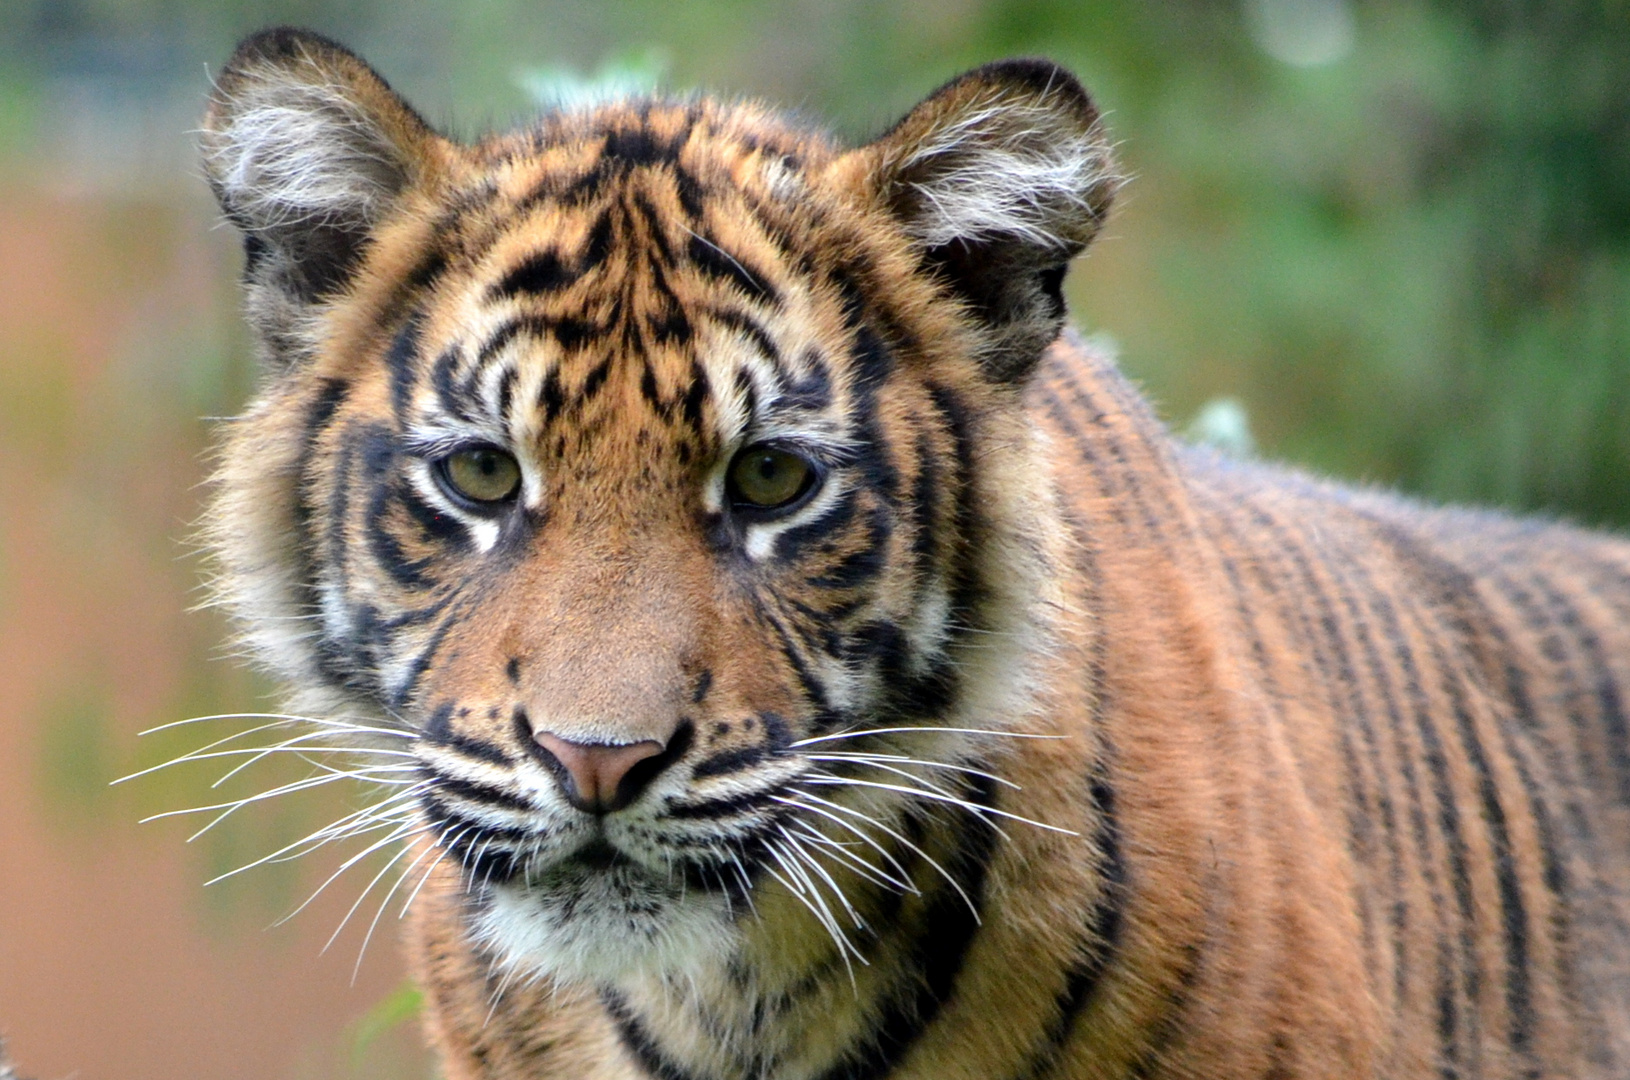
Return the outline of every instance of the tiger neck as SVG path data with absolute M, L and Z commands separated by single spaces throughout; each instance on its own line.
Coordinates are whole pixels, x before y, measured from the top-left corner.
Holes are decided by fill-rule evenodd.
M 742 920 L 743 942 L 728 956 L 684 971 L 646 975 L 602 991 L 602 999 L 630 1051 L 650 1074 L 672 1080 L 756 1080 L 761 1077 L 812 1078 L 887 1074 L 897 1053 L 911 1041 L 905 1033 L 927 1026 L 948 994 L 980 925 L 987 869 L 998 835 L 989 825 L 932 812 L 905 817 L 899 832 L 921 850 L 915 857 L 900 847 L 895 856 L 918 892 L 901 894 L 829 865 L 827 872 L 846 900 L 820 900 L 838 927 L 837 936 L 801 902 L 791 870 L 757 892 L 753 911 Z M 972 801 L 994 802 L 994 784 L 986 780 L 968 792 Z

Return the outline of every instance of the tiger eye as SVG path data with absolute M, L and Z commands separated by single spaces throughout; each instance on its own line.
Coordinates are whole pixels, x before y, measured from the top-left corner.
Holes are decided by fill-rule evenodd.
M 453 453 L 441 461 L 441 471 L 447 485 L 455 493 L 475 503 L 498 503 L 512 498 L 520 487 L 521 473 L 517 460 L 511 455 L 492 447 L 477 447 Z
M 773 447 L 759 446 L 748 448 L 736 456 L 729 469 L 728 484 L 731 501 L 737 505 L 759 509 L 774 509 L 790 504 L 807 490 L 815 476 L 814 466 L 802 457 L 788 451 Z

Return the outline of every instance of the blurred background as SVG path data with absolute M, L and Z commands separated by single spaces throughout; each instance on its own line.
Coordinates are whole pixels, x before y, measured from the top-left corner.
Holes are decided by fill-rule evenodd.
M 5 0 L 0 9 L 0 597 L 0 1028 L 26 1071 L 45 1080 L 428 1078 L 396 952 L 394 902 L 360 965 L 355 962 L 381 887 L 324 954 L 322 946 L 373 874 L 367 862 L 286 925 L 272 926 L 339 865 L 338 855 L 258 869 L 205 889 L 203 881 L 273 850 L 348 808 L 346 794 L 273 801 L 183 844 L 203 819 L 135 823 L 148 814 L 216 801 L 208 772 L 173 770 L 111 788 L 108 782 L 204 742 L 198 729 L 135 733 L 183 717 L 269 708 L 272 698 L 226 654 L 219 616 L 195 611 L 199 567 L 186 542 L 206 472 L 209 419 L 239 410 L 254 384 L 234 286 L 240 256 L 200 182 L 190 139 L 210 78 L 240 35 L 270 23 L 304 23 L 354 46 L 445 131 L 467 136 L 524 119 L 544 100 L 596 81 L 763 95 L 866 138 L 957 71 L 1003 55 L 1043 53 L 1074 67 L 1098 98 L 1134 183 L 1069 286 L 1076 322 L 1110 341 L 1174 428 L 1196 438 L 1439 499 L 1501 504 L 1609 527 L 1630 524 L 1630 6 L 1577 0 L 798 0 L 677 4 L 670 0 Z

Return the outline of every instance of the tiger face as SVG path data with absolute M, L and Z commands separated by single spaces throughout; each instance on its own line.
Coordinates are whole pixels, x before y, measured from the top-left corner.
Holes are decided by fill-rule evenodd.
M 1062 270 L 1102 220 L 1116 183 L 1094 108 L 1073 77 L 1041 61 L 992 65 L 945 86 L 879 141 L 849 153 L 754 106 L 652 99 L 547 115 L 531 128 L 464 147 L 436 135 L 357 58 L 315 36 L 277 30 L 247 41 L 220 78 L 203 135 L 209 180 L 246 242 L 249 309 L 268 373 L 263 395 L 229 434 L 212 528 L 224 584 L 251 644 L 312 713 L 369 717 L 410 737 L 413 782 L 396 795 L 429 859 L 456 868 L 473 934 L 502 962 L 577 980 L 686 969 L 771 931 L 779 895 L 840 954 L 849 947 L 821 878 L 846 898 L 920 891 L 900 852 L 934 848 L 924 819 L 984 811 L 995 737 L 1026 695 L 1027 657 L 1046 649 L 1050 495 L 1018 386 L 1060 327 Z

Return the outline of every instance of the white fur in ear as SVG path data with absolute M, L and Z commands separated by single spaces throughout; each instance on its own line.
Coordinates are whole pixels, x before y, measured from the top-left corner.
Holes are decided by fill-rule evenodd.
M 323 280 L 345 259 L 356 238 L 376 226 L 393 200 L 419 179 L 436 157 L 437 136 L 369 65 L 340 45 L 306 31 L 282 28 L 259 33 L 243 41 L 218 77 L 204 120 L 200 141 L 205 171 L 229 219 L 244 231 L 253 251 L 282 256 L 296 276 Z
M 381 127 L 344 88 L 325 81 L 314 62 L 299 68 L 267 71 L 262 80 L 241 82 L 225 97 L 222 127 L 207 133 L 204 145 L 205 164 L 224 205 L 247 228 L 270 231 L 307 223 L 358 229 L 369 228 L 406 181 L 406 162 Z
M 1024 101 L 992 91 L 985 100 L 947 118 L 893 166 L 918 198 L 916 215 L 907 221 L 907 229 L 928 247 L 1005 236 L 1040 248 L 1077 249 L 1095 227 L 1120 181 L 1100 125 L 1095 121 L 1084 128 L 1069 123 L 1043 91 Z
M 310 353 L 312 317 L 326 299 L 342 293 L 352 279 L 371 234 L 409 187 L 426 182 L 442 152 L 440 139 L 365 62 L 341 46 L 306 31 L 282 28 L 256 34 L 241 43 L 218 77 L 200 134 L 204 170 L 227 217 L 244 235 L 246 310 L 268 363 L 281 369 Z
M 1121 183 L 1095 105 L 1077 80 L 1060 66 L 1044 60 L 1011 60 L 976 69 L 941 87 L 875 142 L 839 160 L 833 172 L 890 215 L 919 248 L 923 266 L 961 306 L 980 339 L 978 358 L 992 378 L 1013 382 L 1028 375 L 1065 318 L 1062 282 L 1067 264 L 1096 234 Z
M 1093 237 L 1121 181 L 1095 107 L 1077 80 L 1064 69 L 1043 60 L 1014 60 L 975 69 L 936 91 L 874 145 L 878 190 L 897 213 L 907 231 L 930 249 L 954 243 L 1014 243 L 1046 252 L 1073 254 Z

